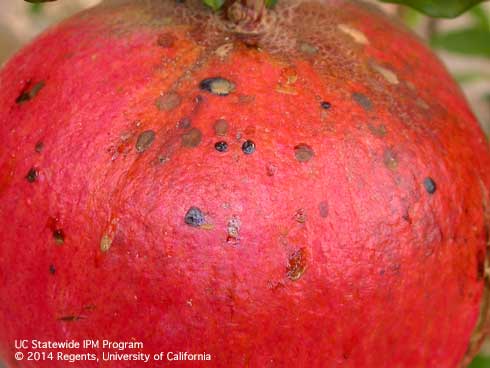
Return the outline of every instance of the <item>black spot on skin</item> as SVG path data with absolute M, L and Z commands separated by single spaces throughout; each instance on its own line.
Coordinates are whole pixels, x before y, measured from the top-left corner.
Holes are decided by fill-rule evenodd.
M 77 321 L 84 318 L 84 317 L 76 315 L 69 315 L 65 316 L 58 318 L 59 321 L 68 322 L 72 322 Z
M 37 169 L 33 167 L 28 172 L 25 178 L 30 183 L 34 183 L 37 179 L 39 175 L 39 174 Z
M 321 106 L 323 110 L 324 109 L 327 110 L 331 108 L 331 104 L 329 102 L 325 101 L 321 102 Z
M 320 215 L 322 218 L 326 218 L 328 217 L 329 209 L 328 203 L 325 201 L 323 201 L 319 203 L 319 211 Z
M 219 152 L 226 152 L 228 149 L 228 144 L 224 141 L 220 141 L 215 143 L 215 149 Z
M 215 77 L 211 78 L 205 79 L 200 82 L 199 87 L 201 90 L 206 91 L 219 96 L 226 96 L 235 90 L 235 84 L 226 79 L 219 77 Z
M 248 140 L 242 144 L 242 149 L 243 153 L 249 155 L 255 152 L 256 149 L 254 141 Z
M 426 179 L 425 177 L 423 184 L 426 190 L 429 194 L 432 194 L 436 192 L 437 187 L 435 182 L 432 178 L 428 177 Z
M 56 273 L 56 269 L 54 265 L 52 263 L 49 267 L 49 270 L 50 274 L 54 275 Z
M 203 212 L 198 208 L 196 207 L 190 207 L 185 216 L 184 220 L 187 225 L 194 227 L 198 227 L 204 224 L 205 220 Z
M 35 148 L 35 152 L 40 153 L 43 151 L 44 147 L 44 143 L 41 141 L 40 141 L 36 143 Z
M 477 280 L 479 281 L 483 280 L 483 279 L 485 275 L 485 253 L 483 250 L 479 250 L 477 254 Z
M 302 162 L 306 162 L 310 160 L 314 155 L 314 151 L 313 150 L 309 145 L 302 143 L 294 147 L 294 151 L 295 157 L 298 161 Z
M 182 140 L 181 143 L 183 147 L 188 147 L 190 148 L 197 147 L 200 143 L 202 139 L 202 134 L 200 130 L 196 128 L 192 128 L 191 130 L 182 136 Z
M 65 239 L 65 235 L 62 229 L 55 229 L 53 232 L 53 238 L 55 242 L 57 245 L 61 245 L 64 244 Z
M 155 139 L 155 132 L 151 130 L 147 130 L 147 131 L 142 132 L 138 137 L 136 144 L 136 148 L 137 152 L 141 153 L 146 151 L 149 147 L 150 148 L 153 143 Z
M 28 83 L 26 87 L 17 98 L 16 101 L 17 104 L 22 104 L 33 99 L 41 90 L 45 85 L 45 81 L 40 81 L 32 86 L 32 88 L 30 88 L 30 83 Z
M 352 94 L 352 98 L 363 108 L 368 111 L 371 111 L 373 107 L 373 105 L 371 101 L 368 97 L 363 94 L 355 92 L 355 93 Z
M 178 125 L 177 125 L 179 129 L 186 129 L 190 128 L 192 123 L 190 118 L 187 117 L 183 117 L 183 118 L 179 120 Z

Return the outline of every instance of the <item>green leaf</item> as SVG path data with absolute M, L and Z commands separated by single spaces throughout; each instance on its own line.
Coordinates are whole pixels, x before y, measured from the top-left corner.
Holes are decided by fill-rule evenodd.
M 470 14 L 478 27 L 485 29 L 490 30 L 490 21 L 487 14 L 485 10 L 482 6 L 476 6 L 469 10 L 469 16 Z
M 479 356 L 477 356 L 469 366 L 468 368 L 490 368 L 490 359 L 489 357 L 485 357 L 481 355 Z
M 487 0 L 380 0 L 383 2 L 403 4 L 418 10 L 432 17 L 453 18 L 461 14 L 477 4 Z
M 490 59 L 490 30 L 476 27 L 452 31 L 445 33 L 440 33 L 435 35 L 431 38 L 430 43 L 433 47 L 446 50 L 450 52 L 467 55 L 489 57 Z
M 219 10 L 223 5 L 224 4 L 224 0 L 203 0 L 205 4 L 206 5 L 215 11 Z

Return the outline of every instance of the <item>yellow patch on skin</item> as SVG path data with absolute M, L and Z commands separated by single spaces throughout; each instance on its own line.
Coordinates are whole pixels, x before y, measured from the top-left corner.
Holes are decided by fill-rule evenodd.
M 353 38 L 354 41 L 360 44 L 365 45 L 369 43 L 369 42 L 365 34 L 358 30 L 352 27 L 345 24 L 339 24 L 337 27 L 339 30 Z
M 298 78 L 295 68 L 287 67 L 282 70 L 280 78 L 276 87 L 276 91 L 279 93 L 284 94 L 297 95 L 298 93 L 295 87 L 295 84 Z
M 394 84 L 399 84 L 399 81 L 397 75 L 392 71 L 391 70 L 374 63 L 372 65 L 373 69 L 382 75 L 389 83 Z
M 220 57 L 220 58 L 224 58 L 232 51 L 234 46 L 233 45 L 232 43 L 228 43 L 220 46 L 215 50 L 216 55 Z
M 110 248 L 112 244 L 112 239 L 106 234 L 104 234 L 101 239 L 100 244 L 100 249 L 103 253 L 107 252 Z

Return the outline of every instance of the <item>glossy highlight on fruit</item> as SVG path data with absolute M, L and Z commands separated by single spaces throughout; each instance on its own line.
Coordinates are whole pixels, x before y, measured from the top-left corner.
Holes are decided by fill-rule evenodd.
M 490 154 L 488 142 L 455 82 L 431 51 L 402 26 L 366 4 L 341 0 L 281 0 L 251 28 L 238 26 L 196 0 L 181 2 L 108 0 L 53 27 L 14 56 L 0 72 L 0 356 L 9 367 L 46 367 L 44 362 L 14 360 L 16 338 L 49 341 L 96 339 L 117 342 L 142 342 L 145 347 L 128 353 L 211 354 L 211 361 L 180 361 L 176 367 L 457 367 L 469 363 L 488 330 L 488 255 L 490 224 Z M 142 361 L 82 362 L 69 363 L 74 367 L 147 367 Z M 51 368 L 67 367 L 66 361 L 49 361 Z

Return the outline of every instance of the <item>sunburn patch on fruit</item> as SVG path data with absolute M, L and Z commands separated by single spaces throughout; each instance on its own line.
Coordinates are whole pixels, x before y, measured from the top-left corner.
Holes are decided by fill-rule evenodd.
M 54 26 L 16 54 L 0 71 L 0 316 L 0 358 L 8 367 L 37 368 L 136 368 L 163 366 L 172 362 L 153 358 L 162 352 L 174 352 L 181 367 L 280 367 L 303 368 L 345 367 L 458 368 L 470 362 L 488 330 L 488 241 L 490 225 L 490 155 L 488 143 L 458 86 L 432 52 L 399 23 L 361 2 L 342 0 L 279 0 L 272 9 L 264 9 L 259 1 L 226 2 L 216 13 L 197 0 L 103 0 L 102 4 Z M 131 354 L 132 360 L 102 360 L 103 349 L 79 349 L 85 360 L 14 360 L 22 339 L 48 341 L 106 340 L 124 345 L 116 354 Z M 141 342 L 143 349 L 127 348 L 126 342 Z M 85 354 L 97 354 L 98 362 Z M 150 355 L 147 364 L 140 357 Z

